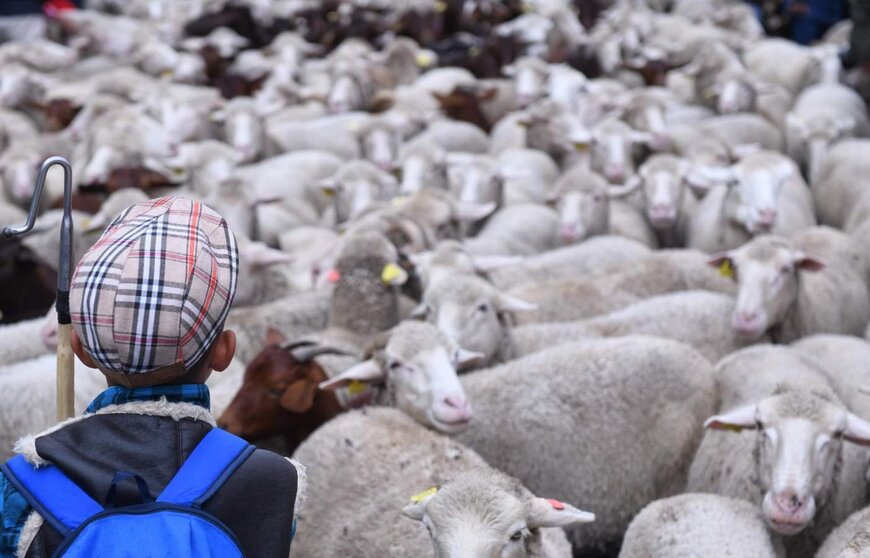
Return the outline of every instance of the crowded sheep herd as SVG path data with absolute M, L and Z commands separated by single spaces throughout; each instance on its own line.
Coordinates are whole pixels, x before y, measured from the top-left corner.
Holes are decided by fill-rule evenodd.
M 870 470 L 870 138 L 867 107 L 840 64 L 851 24 L 843 21 L 812 47 L 766 36 L 750 5 L 734 0 L 305 0 L 243 1 L 95 0 L 87 8 L 55 13 L 46 38 L 0 44 L 0 225 L 23 224 L 41 161 L 52 154 L 67 157 L 73 168 L 74 257 L 78 259 L 123 208 L 150 198 L 176 194 L 201 201 L 226 217 L 240 244 L 238 292 L 225 328 L 236 331 L 239 346 L 231 368 L 208 379 L 213 414 L 221 428 L 290 456 L 307 467 L 292 555 L 301 558 L 374 557 L 510 558 L 603 557 L 870 557 Z M 64 177 L 54 168 L 32 234 L 0 243 L 0 461 L 12 455 L 16 440 L 54 424 L 56 326 L 53 306 Z M 76 363 L 75 398 L 78 413 L 106 386 L 101 373 Z

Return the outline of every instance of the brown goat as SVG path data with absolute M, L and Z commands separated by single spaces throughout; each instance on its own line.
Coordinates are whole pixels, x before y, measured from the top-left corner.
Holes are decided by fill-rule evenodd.
M 270 330 L 267 336 L 268 346 L 251 361 L 245 372 L 243 385 L 229 406 L 217 420 L 220 427 L 251 442 L 280 435 L 284 437 L 288 452 L 292 453 L 314 430 L 345 410 L 334 392 L 319 390 L 319 384 L 329 378 L 326 372 L 314 360 L 315 356 L 326 354 L 345 354 L 336 349 L 307 342 L 287 344 L 280 333 Z

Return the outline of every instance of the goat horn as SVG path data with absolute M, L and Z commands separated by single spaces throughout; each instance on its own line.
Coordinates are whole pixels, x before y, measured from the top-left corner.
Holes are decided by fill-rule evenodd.
M 291 351 L 292 356 L 299 362 L 309 362 L 315 357 L 328 354 L 337 355 L 352 356 L 350 353 L 342 349 L 325 345 L 316 345 L 312 346 L 301 347 Z

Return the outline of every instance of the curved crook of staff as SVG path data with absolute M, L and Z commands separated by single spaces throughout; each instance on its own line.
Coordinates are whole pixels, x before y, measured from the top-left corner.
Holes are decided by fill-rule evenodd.
M 57 300 L 56 304 L 58 325 L 57 372 L 57 420 L 64 420 L 74 415 L 74 358 L 70 343 L 71 321 L 69 299 L 72 265 L 72 250 L 73 224 L 71 214 L 72 170 L 69 162 L 64 157 L 54 156 L 45 160 L 40 168 L 26 222 L 22 227 L 5 227 L 2 231 L 2 238 L 10 238 L 24 235 L 31 231 L 35 223 L 42 197 L 48 170 L 55 165 L 63 167 L 64 181 L 63 213 L 60 235 L 60 249 L 58 267 Z

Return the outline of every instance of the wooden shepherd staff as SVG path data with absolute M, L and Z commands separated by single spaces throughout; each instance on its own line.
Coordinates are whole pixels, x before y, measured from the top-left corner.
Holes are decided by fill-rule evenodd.
M 64 178 L 63 218 L 61 223 L 58 271 L 57 301 L 56 305 L 58 325 L 57 370 L 57 401 L 56 406 L 58 422 L 74 416 L 74 358 L 70 342 L 71 324 L 69 294 L 72 270 L 72 241 L 73 225 L 71 215 L 72 173 L 70 163 L 63 157 L 55 156 L 45 160 L 40 168 L 26 223 L 20 227 L 5 227 L 2 231 L 2 238 L 10 238 L 24 235 L 33 229 L 41 201 L 48 169 L 56 164 L 63 168 Z

